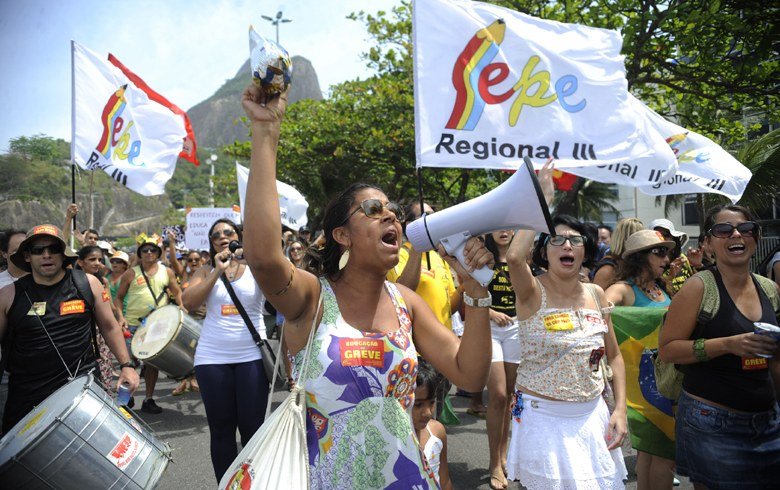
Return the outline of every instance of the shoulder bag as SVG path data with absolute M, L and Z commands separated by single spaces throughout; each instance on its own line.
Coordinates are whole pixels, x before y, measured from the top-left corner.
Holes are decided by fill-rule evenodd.
M 309 333 L 299 374 L 290 393 L 277 409 L 269 416 L 272 401 L 273 389 L 269 395 L 265 421 L 242 450 L 219 482 L 219 489 L 229 490 L 237 488 L 248 490 L 273 490 L 282 488 L 293 490 L 305 490 L 309 488 L 309 463 L 306 435 L 306 393 L 304 387 L 312 341 L 316 330 L 318 317 L 322 307 L 322 290 Z M 280 351 L 274 366 L 274 372 L 279 366 Z

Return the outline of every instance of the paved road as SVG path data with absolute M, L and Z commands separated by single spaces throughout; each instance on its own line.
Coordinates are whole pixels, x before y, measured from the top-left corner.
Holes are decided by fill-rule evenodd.
M 169 466 L 158 487 L 164 489 L 212 489 L 217 486 L 211 465 L 209 453 L 209 436 L 203 404 L 197 393 L 190 393 L 177 397 L 169 395 L 177 383 L 161 376 L 156 393 L 156 401 L 165 410 L 160 416 L 141 413 L 141 417 L 153 428 L 161 439 L 169 443 L 173 450 L 173 463 Z M 461 421 L 461 425 L 448 428 L 450 473 L 456 489 L 489 489 L 487 474 L 488 454 L 485 421 L 466 414 L 467 399 L 453 396 L 453 406 Z M 628 489 L 636 489 L 636 477 L 633 471 L 636 461 L 635 451 L 625 451 L 626 461 L 629 471 Z M 278 403 L 285 397 L 286 392 L 274 395 L 274 401 Z M 691 489 L 691 485 L 685 479 L 679 489 Z M 509 489 L 522 489 L 518 483 L 511 483 Z M 137 396 L 136 407 L 140 406 L 143 397 Z

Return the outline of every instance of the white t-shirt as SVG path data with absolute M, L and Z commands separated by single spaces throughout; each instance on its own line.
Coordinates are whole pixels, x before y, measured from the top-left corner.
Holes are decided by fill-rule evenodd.
M 2 272 L 0 272 L 0 289 L 6 286 L 15 282 L 18 278 L 13 277 L 9 272 L 10 271 L 6 270 Z
M 218 279 L 206 300 L 206 313 L 200 338 L 195 353 L 194 365 L 221 364 L 232 364 L 253 361 L 261 358 L 261 354 L 221 279 Z M 265 298 L 247 266 L 239 279 L 230 282 L 236 294 L 261 337 L 266 338 L 265 326 L 262 315 Z

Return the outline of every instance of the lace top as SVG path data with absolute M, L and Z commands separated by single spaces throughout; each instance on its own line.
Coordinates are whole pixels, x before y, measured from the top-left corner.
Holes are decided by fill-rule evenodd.
M 599 395 L 604 389 L 603 374 L 598 370 L 600 357 L 605 355 L 604 335 L 608 332 L 608 326 L 600 311 L 592 309 L 553 308 L 547 307 L 547 299 L 545 287 L 539 282 L 541 290 L 541 307 L 528 319 L 519 321 L 520 351 L 521 358 L 517 371 L 517 387 L 524 387 L 537 393 L 558 400 L 580 402 L 591 400 Z

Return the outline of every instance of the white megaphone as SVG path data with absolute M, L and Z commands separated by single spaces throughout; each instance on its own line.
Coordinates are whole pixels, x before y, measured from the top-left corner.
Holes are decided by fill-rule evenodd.
M 425 252 L 434 249 L 439 242 L 443 245 L 447 253 L 454 256 L 466 267 L 463 251 L 468 238 L 503 229 L 523 229 L 554 234 L 552 222 L 547 204 L 529 158 L 525 157 L 524 162 L 510 178 L 498 187 L 481 196 L 432 214 L 424 215 L 406 226 L 406 236 L 416 251 Z M 493 278 L 492 268 L 485 267 L 473 271 L 471 275 L 483 286 L 487 286 Z

